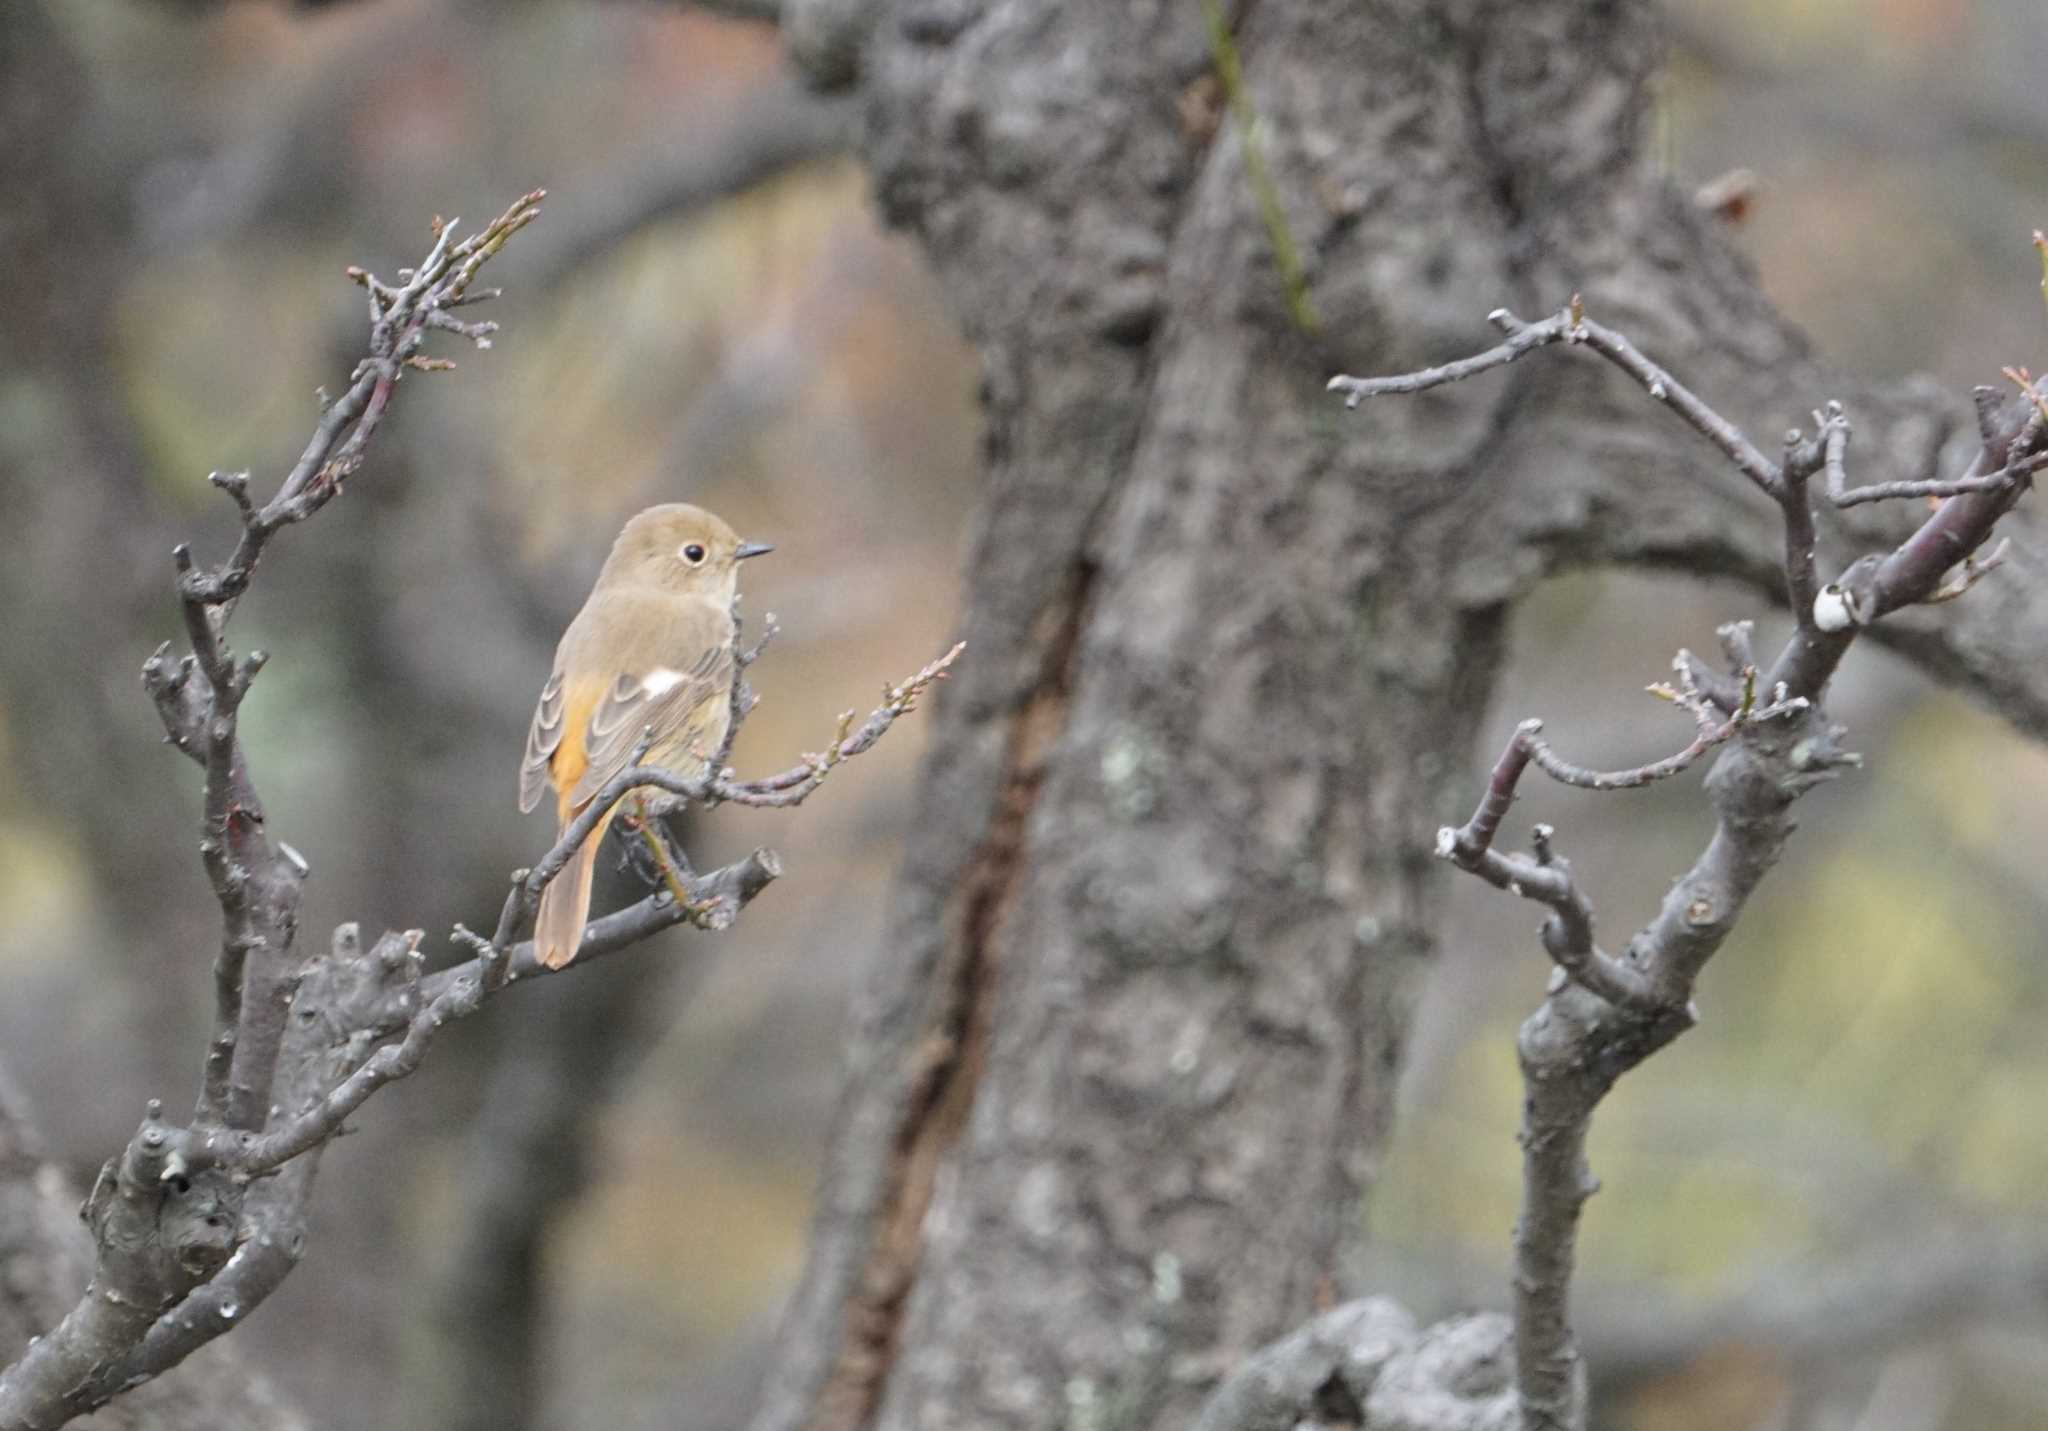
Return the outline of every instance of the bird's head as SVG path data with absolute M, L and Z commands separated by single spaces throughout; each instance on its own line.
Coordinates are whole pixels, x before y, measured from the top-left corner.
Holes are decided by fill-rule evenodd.
M 767 543 L 743 542 L 728 523 L 695 505 L 675 503 L 652 506 L 633 517 L 623 528 L 600 576 L 599 583 L 618 582 L 653 585 L 682 594 L 701 595 L 721 603 L 730 603 L 736 589 L 738 562 L 773 550 Z

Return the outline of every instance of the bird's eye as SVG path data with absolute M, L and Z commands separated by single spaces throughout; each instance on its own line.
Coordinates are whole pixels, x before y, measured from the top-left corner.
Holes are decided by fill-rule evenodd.
M 684 546 L 681 550 L 681 554 L 685 561 L 692 565 L 702 564 L 706 556 L 706 548 L 699 543 L 691 543 Z

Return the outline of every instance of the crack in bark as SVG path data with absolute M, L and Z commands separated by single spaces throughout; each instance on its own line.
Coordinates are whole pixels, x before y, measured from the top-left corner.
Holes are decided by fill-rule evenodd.
M 999 962 L 995 939 L 1026 871 L 1029 821 L 1044 783 L 1048 756 L 1064 729 L 1096 566 L 1084 558 L 1075 564 L 1065 593 L 1039 616 L 1041 628 L 1050 627 L 1040 679 L 1022 704 L 1011 726 L 993 821 L 958 885 L 959 935 L 945 978 L 944 1010 L 917 1049 L 905 1114 L 896 1134 L 884 1197 L 876 1219 L 880 1232 L 868 1253 L 846 1314 L 842 1345 L 817 1399 L 811 1431 L 857 1431 L 872 1424 L 885 1394 L 922 1255 L 922 1229 L 944 1161 L 966 1127 L 983 1072 L 993 1024 Z

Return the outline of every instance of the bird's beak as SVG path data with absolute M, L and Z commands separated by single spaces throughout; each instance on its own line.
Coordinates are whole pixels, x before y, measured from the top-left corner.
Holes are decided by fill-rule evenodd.
M 745 559 L 755 557 L 772 552 L 774 548 L 772 544 L 760 542 L 744 542 L 735 550 L 735 559 Z

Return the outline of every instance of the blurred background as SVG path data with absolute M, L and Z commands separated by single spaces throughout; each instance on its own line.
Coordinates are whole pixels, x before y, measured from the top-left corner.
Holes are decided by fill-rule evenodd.
M 907 238 L 880 232 L 848 149 L 857 115 L 794 86 L 767 27 L 629 0 L 370 0 L 321 6 L 14 0 L 0 15 L 0 489 L 12 543 L 0 571 L 0 747 L 14 776 L 0 791 L 0 1057 L 81 1187 L 152 1097 L 195 1090 L 218 922 L 194 848 L 198 773 L 163 747 L 135 673 L 177 625 L 166 554 L 179 539 L 216 551 L 233 533 L 208 471 L 245 468 L 268 491 L 359 353 L 365 321 L 346 263 L 387 274 L 424 251 L 433 214 L 481 220 L 536 184 L 553 197 L 493 271 L 505 333 L 450 374 L 414 377 L 343 502 L 281 540 L 237 619 L 238 644 L 274 653 L 243 719 L 275 831 L 311 858 L 307 938 L 344 919 L 430 931 L 483 922 L 549 831 L 514 813 L 517 755 L 552 646 L 624 517 L 655 500 L 698 500 L 778 551 L 746 571 L 748 612 L 782 619 L 736 759 L 745 772 L 779 768 L 947 644 L 977 480 L 976 368 Z M 1834 704 L 1869 767 L 1802 805 L 1803 835 L 1705 981 L 1702 1026 L 1626 1082 L 1596 1123 L 1582 1299 L 1612 1427 L 2025 1428 L 2048 1423 L 2048 1320 L 2038 1282 L 2025 1315 L 1977 1320 L 1985 1295 L 1874 1298 L 1900 1247 L 1981 1259 L 1987 1238 L 2039 1222 L 2048 1169 L 2048 975 L 2036 856 L 2048 843 L 2048 756 L 1872 652 L 1854 662 Z M 310 1255 L 237 1340 L 322 1428 L 729 1427 L 743 1417 L 763 1344 L 799 1263 L 848 1002 L 879 936 L 923 731 L 913 718 L 796 813 L 714 812 L 692 834 L 704 862 L 773 844 L 790 872 L 727 936 L 691 935 L 514 996 L 446 1041 L 419 1076 L 377 1098 L 324 1163 Z M 2048 34 L 2032 0 L 1681 0 L 1658 134 L 1669 171 L 1687 186 L 1745 166 L 1758 186 L 1740 233 L 1771 295 L 1844 370 L 1893 378 L 1923 371 L 1957 394 L 2011 362 L 2048 363 L 2031 228 L 2048 222 Z M 1396 1134 L 1349 1291 L 1394 1288 L 1426 1313 L 1500 1300 L 1518 1181 L 1513 1031 L 1545 980 L 1528 908 L 1465 881 L 1418 1021 Z M 1536 714 L 1571 758 L 1615 767 L 1674 749 L 1690 731 L 1639 688 L 1752 604 L 1733 590 L 1606 576 L 1556 582 L 1525 609 L 1488 744 Z M 1647 915 L 1707 830 L 1695 778 L 1607 800 L 1533 789 L 1516 819 L 1552 819 L 1616 937 Z M 1831 1288 L 1901 1312 L 1896 1343 L 1877 1353 L 1717 1345 L 1712 1317 Z

